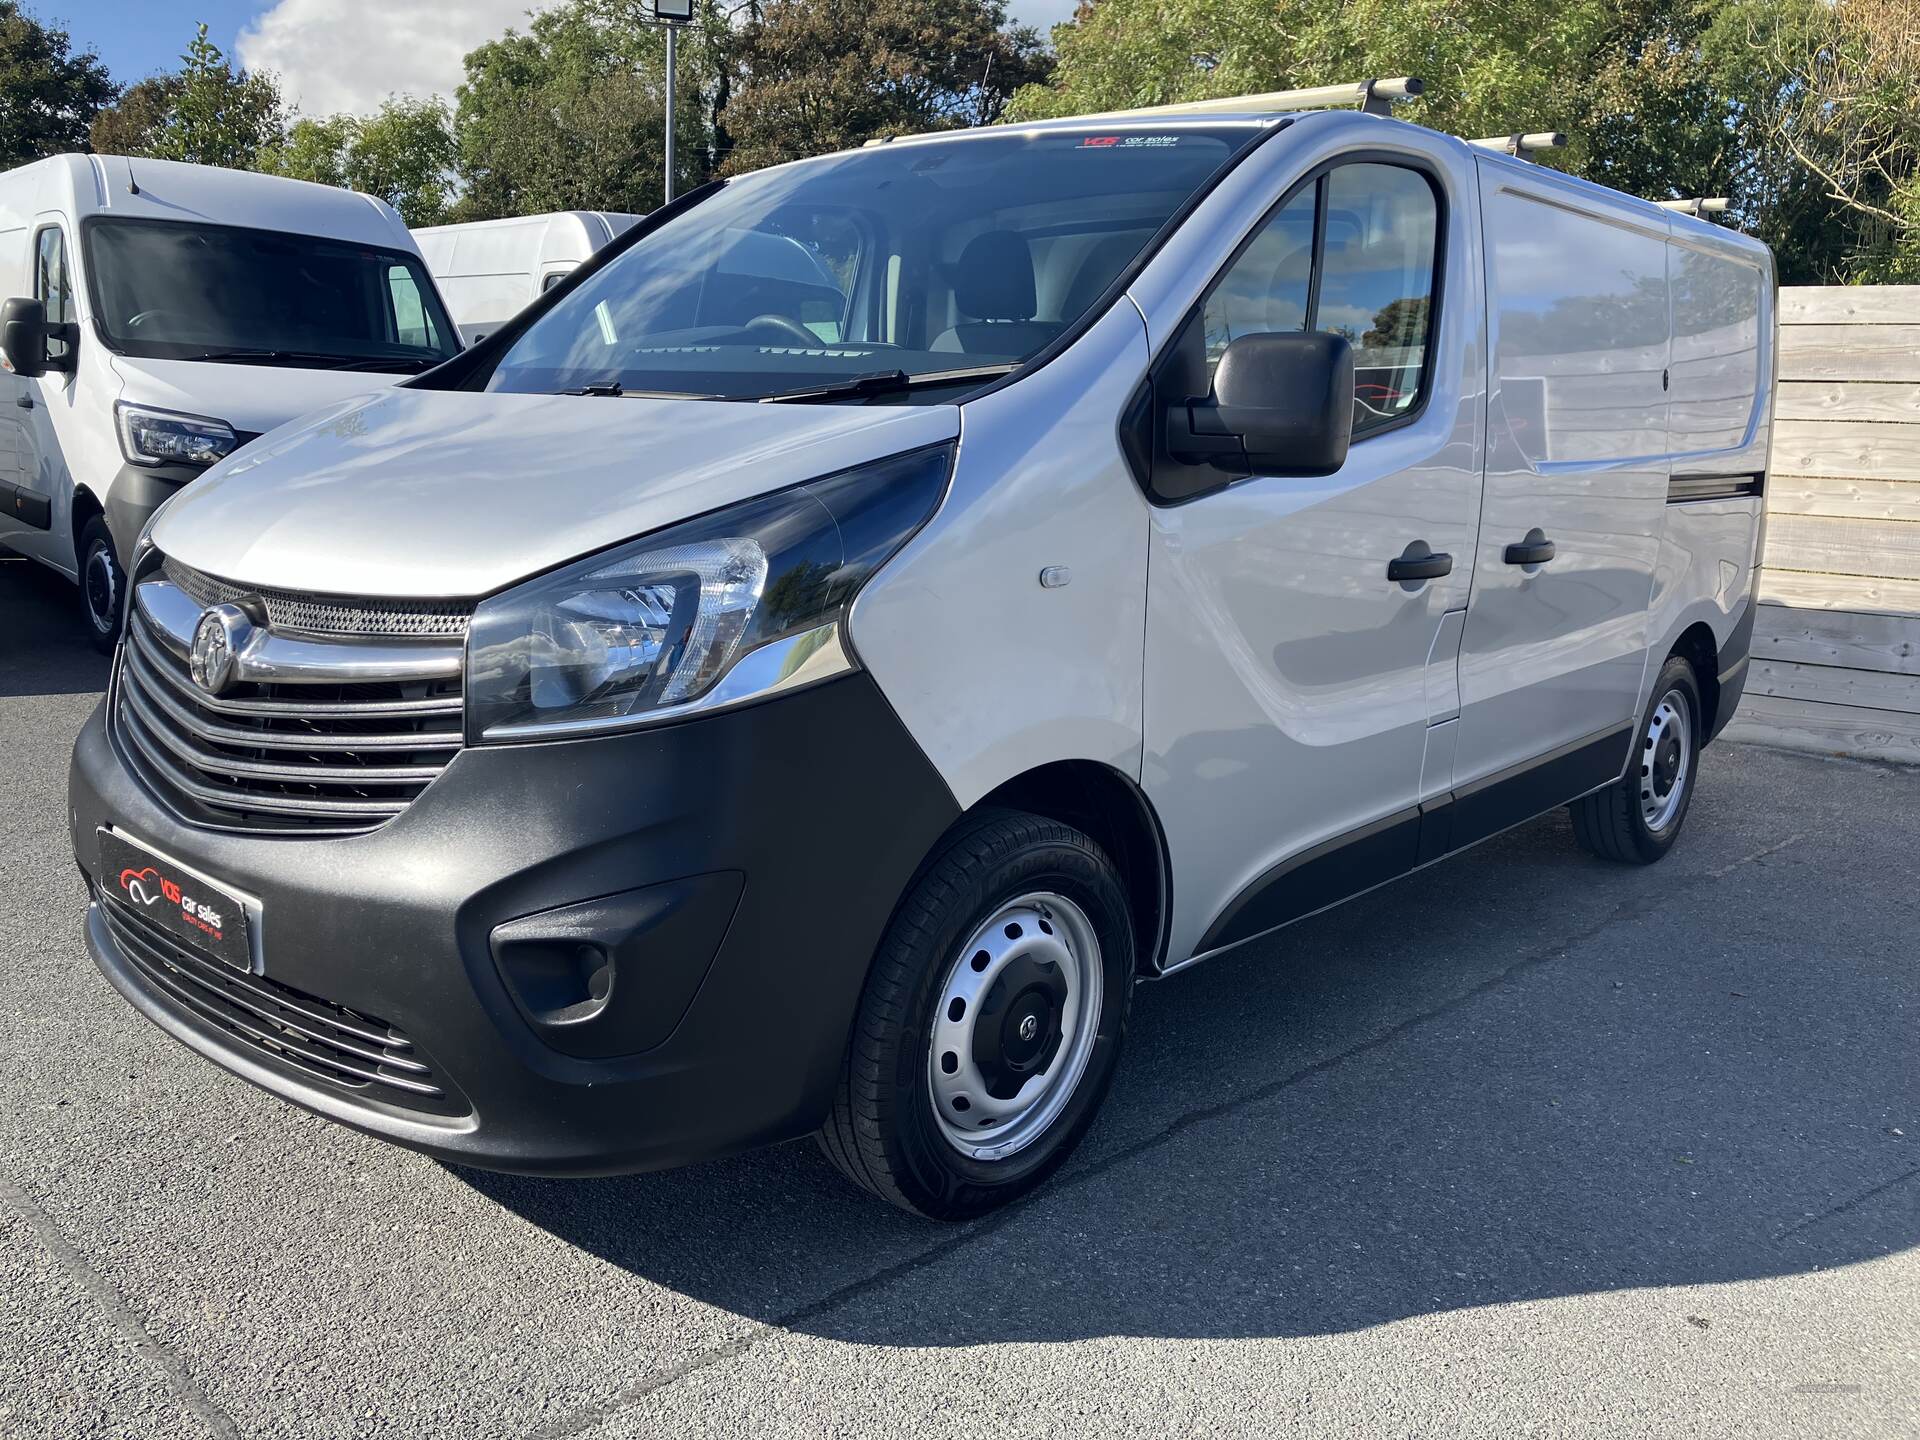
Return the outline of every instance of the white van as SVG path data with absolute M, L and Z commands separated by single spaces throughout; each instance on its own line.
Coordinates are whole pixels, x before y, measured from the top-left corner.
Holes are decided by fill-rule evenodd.
M 659 211 L 482 344 L 428 375 L 252 446 L 166 508 L 139 559 L 114 689 L 76 742 L 71 840 L 92 885 L 89 948 L 130 1004 L 211 1060 L 322 1115 L 462 1163 L 557 1175 L 650 1169 L 818 1131 L 833 1162 L 875 1194 L 933 1217 L 974 1215 L 1037 1184 L 1086 1132 L 1114 1074 L 1135 984 L 1225 952 L 1563 804 L 1586 845 L 1615 861 L 1658 861 L 1684 826 L 1702 753 L 1743 692 L 1772 412 L 1775 309 L 1771 255 L 1755 241 L 1416 126 L 1365 114 L 1250 114 L 1065 120 L 908 139 L 727 180 Z M 748 235 L 808 249 L 815 264 L 756 277 L 733 263 Z
M 249 439 L 323 403 L 378 388 L 455 354 L 459 342 L 407 231 L 385 202 L 341 189 L 226 169 L 94 155 L 64 155 L 0 174 L 0 493 L 0 543 L 78 580 L 90 635 L 105 650 L 114 643 L 124 599 L 123 565 L 147 517 L 179 488 Z
M 642 217 L 618 212 L 568 211 L 538 215 L 420 228 L 413 235 L 466 341 L 477 342 L 634 225 Z

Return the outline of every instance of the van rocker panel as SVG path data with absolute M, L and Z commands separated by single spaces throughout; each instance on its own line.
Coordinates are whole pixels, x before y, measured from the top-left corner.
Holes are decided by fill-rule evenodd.
M 121 763 L 101 707 L 79 735 L 70 780 L 72 838 L 80 866 L 101 885 L 97 826 L 108 826 L 261 902 L 260 951 L 266 978 L 404 1030 L 473 1106 L 465 1119 L 414 1114 L 276 1071 L 243 1042 L 164 1003 L 96 922 L 88 946 L 107 978 L 164 1031 L 262 1087 L 346 1124 L 463 1164 L 528 1173 L 583 1176 L 668 1167 L 806 1134 L 824 1119 L 867 968 L 898 898 L 958 807 L 866 673 L 857 673 L 766 703 L 679 724 L 587 739 L 464 750 L 406 812 L 373 833 L 335 840 L 212 833 L 177 820 Z M 523 967 L 513 989 L 497 961 L 496 935 L 543 934 L 557 912 L 577 929 L 616 911 L 621 929 L 605 938 L 622 963 L 604 1016 L 625 1032 L 594 1034 L 592 1006 L 545 1014 Z M 652 886 L 695 902 L 662 908 L 664 947 L 632 933 L 650 908 L 629 898 Z M 633 987 L 658 990 L 658 1005 L 634 1004 Z

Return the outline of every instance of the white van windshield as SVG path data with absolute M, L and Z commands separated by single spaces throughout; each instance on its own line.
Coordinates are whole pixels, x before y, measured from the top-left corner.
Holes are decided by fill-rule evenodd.
M 1030 359 L 1075 322 L 1107 289 L 1169 219 L 1260 132 L 1248 126 L 1186 125 L 1163 129 L 992 131 L 941 142 L 876 146 L 744 176 L 649 234 L 541 316 L 500 358 L 487 386 L 498 391 L 634 393 L 750 398 L 872 380 L 876 391 L 922 383 L 934 399 L 952 399 L 936 376 L 977 385 Z
M 99 218 L 83 227 L 97 328 L 110 349 L 135 357 L 412 373 L 438 363 L 458 349 L 454 331 L 417 256 L 307 235 L 184 222 Z

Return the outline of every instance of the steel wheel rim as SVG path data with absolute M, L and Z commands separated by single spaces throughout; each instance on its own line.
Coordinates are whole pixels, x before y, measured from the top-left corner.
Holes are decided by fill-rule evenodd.
M 117 586 L 114 561 L 108 547 L 96 543 L 87 556 L 83 589 L 90 620 L 98 632 L 104 635 L 111 632 L 117 619 Z
M 1649 831 L 1658 834 L 1672 824 L 1684 800 L 1693 762 L 1692 714 L 1686 698 L 1677 688 L 1665 692 L 1653 710 L 1639 755 L 1638 785 L 1642 818 Z
M 926 1060 L 932 1113 L 942 1137 L 958 1152 L 980 1162 L 1002 1159 L 1030 1146 L 1058 1120 L 1084 1076 L 1097 1038 L 1103 998 L 1101 951 L 1091 920 L 1075 902 L 1052 892 L 1033 892 L 1000 906 L 962 945 L 948 968 L 937 998 Z M 1010 1036 L 1016 1064 L 1025 1044 L 1040 1044 L 1041 1054 L 1008 1097 L 1009 1074 L 982 1063 L 981 1054 L 995 1052 L 1002 1032 Z M 1023 1021 L 1042 1002 L 1050 1003 L 1050 1015 L 1038 1016 L 1033 1041 L 1019 1039 Z M 1056 969 L 1061 983 L 1057 1004 L 1041 989 Z M 1054 1024 L 1059 1040 L 1049 1057 L 1043 1048 Z

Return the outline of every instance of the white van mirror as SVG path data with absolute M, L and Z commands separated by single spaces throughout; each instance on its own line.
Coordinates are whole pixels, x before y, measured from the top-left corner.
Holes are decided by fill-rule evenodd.
M 1343 465 L 1351 438 L 1354 403 L 1354 366 L 1351 345 L 1343 337 L 1322 331 L 1247 334 L 1230 342 L 1215 370 L 1212 404 L 1192 406 L 1195 433 L 1236 436 L 1243 445 L 1250 470 L 1256 474 L 1316 476 L 1334 473 Z
M 50 338 L 68 338 L 71 346 L 70 334 L 76 327 L 65 325 L 48 325 L 44 303 L 38 299 L 15 297 L 0 304 L 0 346 L 16 374 L 29 378 L 41 377 L 50 368 L 65 370 L 71 367 L 71 347 L 66 357 L 50 361 L 48 351 Z

